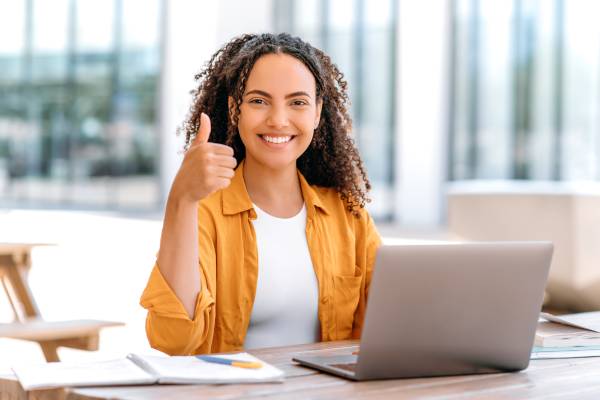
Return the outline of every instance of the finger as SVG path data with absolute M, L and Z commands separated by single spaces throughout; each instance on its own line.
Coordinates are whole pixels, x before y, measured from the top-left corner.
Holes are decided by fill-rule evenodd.
M 235 173 L 234 169 L 224 167 L 216 166 L 218 167 L 214 167 L 214 171 L 218 177 L 223 178 L 232 179 Z
M 214 155 L 213 158 L 214 156 L 215 165 L 228 168 L 233 169 L 237 166 L 237 161 L 234 157 L 221 155 Z
M 229 156 L 234 156 L 234 151 L 232 147 L 223 144 L 211 142 L 201 143 L 197 143 L 194 141 L 190 147 L 189 150 L 200 147 L 204 147 L 214 154 L 217 154 Z
M 217 190 L 222 189 L 223 189 L 229 186 L 231 182 L 231 179 L 225 178 L 217 178 L 215 181 L 215 185 L 217 189 Z
M 195 145 L 208 142 L 211 130 L 211 124 L 210 119 L 207 114 L 201 112 L 200 126 L 192 145 Z
M 224 155 L 228 156 L 232 156 L 234 155 L 234 151 L 232 147 L 223 144 L 217 143 L 208 143 L 209 146 L 211 151 L 216 154 Z

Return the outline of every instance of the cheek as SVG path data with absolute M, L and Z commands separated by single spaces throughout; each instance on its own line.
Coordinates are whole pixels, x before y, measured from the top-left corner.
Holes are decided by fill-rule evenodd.
M 244 137 L 250 129 L 251 130 L 256 124 L 259 119 L 256 112 L 247 108 L 242 106 L 240 109 L 240 113 L 238 119 L 238 130 L 241 136 Z
M 305 150 L 309 147 L 311 142 L 312 142 L 314 135 L 314 130 L 312 129 L 312 125 L 308 126 L 307 124 L 302 130 L 302 134 L 301 138 L 302 142 L 302 146 Z
M 294 119 L 295 121 L 295 125 L 306 135 L 310 134 L 314 131 L 314 127 L 315 119 L 316 115 L 312 112 L 303 112 L 296 115 Z

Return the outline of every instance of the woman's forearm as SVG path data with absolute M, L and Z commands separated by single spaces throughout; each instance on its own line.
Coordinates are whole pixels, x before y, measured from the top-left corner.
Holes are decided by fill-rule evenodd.
M 185 308 L 189 317 L 193 320 L 197 298 L 201 289 L 201 279 L 198 249 L 199 245 L 197 208 L 198 202 L 213 193 L 229 186 L 237 162 L 232 148 L 223 144 L 208 142 L 211 129 L 210 118 L 202 112 L 200 129 L 187 151 L 171 188 L 167 202 L 158 258 L 158 265 L 161 273 Z
M 199 265 L 198 234 L 197 203 L 186 200 L 174 193 L 170 193 L 167 203 L 165 213 L 158 257 L 158 266 L 162 275 L 181 302 L 185 308 L 191 320 L 194 316 L 196 301 L 201 289 L 201 281 Z

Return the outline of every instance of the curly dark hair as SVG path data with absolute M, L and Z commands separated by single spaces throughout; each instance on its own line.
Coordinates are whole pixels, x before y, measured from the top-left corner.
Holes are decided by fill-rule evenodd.
M 186 150 L 199 130 L 202 111 L 211 118 L 211 142 L 225 144 L 232 147 L 238 163 L 245 158 L 245 149 L 237 129 L 240 110 L 247 79 L 254 64 L 261 56 L 273 53 L 290 55 L 301 61 L 312 73 L 316 82 L 316 96 L 323 102 L 320 120 L 308 149 L 297 160 L 297 167 L 304 176 L 309 184 L 336 189 L 348 210 L 358 217 L 358 210 L 371 200 L 366 196 L 371 187 L 363 164 L 351 135 L 352 124 L 347 108 L 349 101 L 347 93 L 347 83 L 339 69 L 324 52 L 301 40 L 286 33 L 276 34 L 246 34 L 233 39 L 215 53 L 195 79 L 199 82 L 198 88 L 192 92 L 193 101 L 188 118 L 180 130 L 186 133 Z M 235 106 L 230 114 L 228 103 L 229 95 L 234 100 Z

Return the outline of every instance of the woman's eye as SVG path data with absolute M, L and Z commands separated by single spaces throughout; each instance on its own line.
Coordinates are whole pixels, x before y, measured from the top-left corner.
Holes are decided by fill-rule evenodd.
M 294 100 L 292 104 L 295 106 L 301 106 L 306 105 L 308 104 L 304 101 L 300 100 L 296 100 L 295 102 Z
M 264 100 L 262 99 L 251 99 L 249 102 L 249 103 L 254 104 L 265 104 Z

